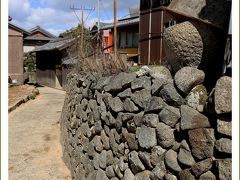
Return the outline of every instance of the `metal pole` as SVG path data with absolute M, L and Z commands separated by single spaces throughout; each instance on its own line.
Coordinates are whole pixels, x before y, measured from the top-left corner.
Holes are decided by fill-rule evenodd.
M 116 5 L 117 7 L 117 3 L 116 0 L 114 0 L 114 53 L 115 59 L 116 61 L 117 53 L 117 20 L 116 15 L 117 17 L 117 11 L 116 13 L 117 10 Z

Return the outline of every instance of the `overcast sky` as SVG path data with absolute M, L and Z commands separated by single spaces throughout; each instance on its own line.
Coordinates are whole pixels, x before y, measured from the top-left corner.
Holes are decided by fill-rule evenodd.
M 9 8 L 9 15 L 13 18 L 12 22 L 28 30 L 38 25 L 52 33 L 56 35 L 66 30 L 76 26 L 79 22 L 78 17 L 81 18 L 80 11 L 76 11 L 78 18 L 70 8 L 70 6 L 81 7 L 90 8 L 95 7 L 96 9 L 90 12 L 90 14 L 88 17 L 89 11 L 86 11 L 84 15 L 84 20 L 88 16 L 86 23 L 86 27 L 91 27 L 97 20 L 97 0 L 8 0 Z M 113 18 L 113 0 L 100 0 L 100 13 L 101 21 L 110 22 Z M 139 6 L 139 0 L 117 0 L 117 16 L 122 17 L 126 16 L 129 12 L 128 11 L 129 7 L 135 6 Z

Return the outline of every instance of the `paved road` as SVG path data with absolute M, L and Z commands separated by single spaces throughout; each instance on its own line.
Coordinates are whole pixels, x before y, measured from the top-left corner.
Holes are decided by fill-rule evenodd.
M 40 93 L 35 100 L 31 100 L 19 107 L 9 114 L 9 180 L 53 180 L 58 179 L 62 180 L 71 179 L 69 171 L 62 160 L 62 151 L 60 143 L 60 135 L 59 120 L 65 96 L 65 92 L 58 90 L 45 87 L 39 87 Z

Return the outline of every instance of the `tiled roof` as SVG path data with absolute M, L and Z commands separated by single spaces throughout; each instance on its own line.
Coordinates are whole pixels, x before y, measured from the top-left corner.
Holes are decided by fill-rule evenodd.
M 44 34 L 48 37 L 51 38 L 55 38 L 56 36 L 47 31 L 43 29 L 39 26 L 37 26 L 29 30 L 31 33 L 37 32 L 38 31 Z
M 139 22 L 139 16 L 136 16 L 138 17 L 123 19 L 118 21 L 117 23 L 117 27 L 121 27 L 131 25 L 140 23 Z M 101 28 L 102 29 L 110 29 L 114 27 L 114 24 L 112 23 L 107 25 L 106 25 Z
M 44 37 L 40 36 L 26 36 L 28 37 L 24 38 L 24 40 L 35 40 L 48 41 L 55 39 L 55 38 Z
M 58 39 L 50 41 L 50 42 L 42 46 L 38 47 L 33 50 L 34 52 L 45 51 L 60 50 L 64 49 L 72 45 L 75 39 L 63 38 L 58 38 Z
M 30 35 L 31 33 L 23 28 L 19 26 L 12 23 L 13 22 L 8 22 L 8 26 L 21 32 L 26 35 Z

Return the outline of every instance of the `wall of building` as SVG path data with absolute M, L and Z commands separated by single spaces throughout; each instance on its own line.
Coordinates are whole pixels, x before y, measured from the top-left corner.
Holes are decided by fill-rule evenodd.
M 9 32 L 8 38 L 9 42 L 8 47 L 8 68 L 9 76 L 10 76 L 12 80 L 17 79 L 18 83 L 23 83 L 23 34 L 20 32 L 13 29 L 9 27 L 8 34 Z

